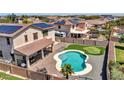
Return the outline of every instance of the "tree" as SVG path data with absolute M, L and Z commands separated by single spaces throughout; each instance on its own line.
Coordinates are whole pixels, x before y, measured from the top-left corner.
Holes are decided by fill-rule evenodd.
M 10 23 L 15 23 L 16 19 L 16 16 L 13 12 L 11 15 L 10 13 L 7 17 L 7 21 L 8 19 Z
M 29 17 L 26 15 L 22 15 L 21 18 L 23 19 L 27 19 Z
M 69 75 L 70 76 L 74 73 L 72 68 L 70 64 L 66 64 L 62 67 L 61 72 L 66 78 L 67 79 L 69 79 Z
M 13 13 L 12 12 L 11 19 L 14 24 L 16 20 L 16 15 Z
M 88 20 L 92 19 L 90 20 L 98 19 L 101 17 L 96 15 L 91 16 L 87 16 L 83 15 L 84 16 L 79 16 L 79 18 Z
M 47 19 L 45 19 L 41 21 L 46 22 L 48 23 L 50 21 Z

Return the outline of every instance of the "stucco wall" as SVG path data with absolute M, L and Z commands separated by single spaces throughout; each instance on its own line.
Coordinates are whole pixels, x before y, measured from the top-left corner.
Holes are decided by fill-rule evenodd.
M 49 30 L 48 34 L 48 38 L 52 38 L 53 41 L 55 41 L 55 30 Z
M 57 24 L 55 30 L 60 31 L 65 31 L 69 32 L 70 31 L 70 27 L 72 26 L 64 25 L 60 25 L 61 27 L 61 29 L 58 28 L 59 24 L 58 26 Z
M 36 40 L 33 39 L 33 33 L 36 33 L 37 31 L 38 35 L 38 39 L 43 39 L 44 38 L 43 35 L 42 31 L 37 29 L 30 28 L 28 29 L 22 33 L 21 33 L 16 37 L 13 39 L 14 47 L 15 48 L 19 47 L 32 42 Z M 55 41 L 55 30 L 50 30 L 49 32 L 48 30 L 48 35 L 47 37 L 45 36 L 46 39 L 48 37 L 48 38 L 52 38 L 53 41 Z M 28 37 L 28 42 L 25 42 L 25 38 L 24 37 L 26 34 Z
M 8 59 L 6 60 L 11 60 L 11 53 L 10 55 L 12 48 L 12 39 L 10 37 L 10 45 L 7 44 L 7 42 L 6 37 L 0 37 L 0 50 L 2 50 L 3 58 Z
M 38 39 L 44 38 L 43 37 L 42 31 L 40 31 L 36 29 L 28 28 L 30 29 L 28 29 L 22 33 L 21 33 L 16 37 L 13 39 L 14 47 L 15 48 L 21 46 L 22 46 L 29 43 L 34 41 L 33 37 L 33 33 L 36 33 L 37 31 L 38 35 Z M 28 38 L 28 42 L 25 42 L 25 38 L 24 37 L 26 34 Z

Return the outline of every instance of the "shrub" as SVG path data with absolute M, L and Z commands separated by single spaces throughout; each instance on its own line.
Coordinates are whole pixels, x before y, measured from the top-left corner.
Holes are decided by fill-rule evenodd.
M 116 68 L 113 68 L 111 73 L 113 73 L 111 75 L 113 80 L 123 80 L 124 78 L 124 74 Z
M 117 61 L 117 63 L 112 63 L 111 66 L 111 79 L 114 80 L 124 80 L 124 75 L 123 68 L 124 70 L 124 65 L 120 65 Z
M 120 39 L 119 41 L 120 43 L 124 43 L 124 34 L 123 34 Z
M 111 68 L 114 63 L 114 61 L 110 60 L 109 65 L 110 66 L 108 66 L 111 71 Z

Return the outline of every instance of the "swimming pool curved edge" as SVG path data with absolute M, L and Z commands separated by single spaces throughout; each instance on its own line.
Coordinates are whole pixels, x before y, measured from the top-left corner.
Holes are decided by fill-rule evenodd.
M 61 71 L 61 67 L 62 61 L 59 57 L 59 55 L 60 55 L 67 52 L 72 51 L 79 52 L 85 55 L 86 57 L 85 61 L 86 67 L 84 70 L 77 72 L 74 73 L 73 76 L 82 75 L 89 73 L 92 69 L 92 68 L 91 64 L 87 63 L 88 59 L 89 59 L 88 55 L 83 52 L 84 51 L 76 50 L 65 50 L 63 51 L 58 53 L 54 55 L 54 59 L 56 60 L 56 69 L 59 71 Z

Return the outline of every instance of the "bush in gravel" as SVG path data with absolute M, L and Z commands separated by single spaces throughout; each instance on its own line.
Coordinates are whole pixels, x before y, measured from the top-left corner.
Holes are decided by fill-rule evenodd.
M 113 63 L 111 66 L 111 79 L 114 80 L 124 80 L 124 75 L 123 68 L 124 70 L 124 65 L 120 65 L 119 63 Z

